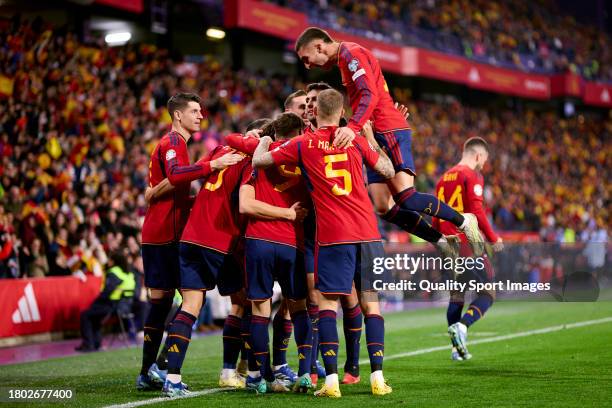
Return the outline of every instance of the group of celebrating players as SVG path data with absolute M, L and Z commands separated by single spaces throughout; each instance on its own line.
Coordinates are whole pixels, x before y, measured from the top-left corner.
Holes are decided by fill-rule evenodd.
M 377 61 L 370 51 L 354 43 L 334 41 L 323 29 L 309 28 L 296 40 L 295 51 L 306 68 L 339 66 L 353 114 L 344 120 L 344 95 L 324 83 L 314 83 L 288 96 L 284 112 L 274 119 L 260 119 L 249 125 L 246 134 L 229 134 L 225 143 L 194 164 L 190 164 L 187 147 L 191 135 L 199 130 L 202 117 L 199 96 L 182 92 L 169 99 L 168 110 L 173 120 L 171 132 L 163 136 L 150 158 L 150 185 L 145 196 L 150 200 L 142 231 L 142 252 L 151 307 L 145 323 L 142 368 L 137 380 L 137 389 L 159 389 L 170 398 L 190 393 L 180 374 L 195 323 L 208 291 L 217 287 L 221 295 L 231 298 L 232 308 L 223 328 L 223 366 L 219 381 L 221 387 L 253 389 L 258 393 L 291 391 L 305 393 L 316 387 L 319 376 L 326 378 L 314 396 L 340 398 L 339 384 L 359 383 L 359 348 L 363 322 L 371 369 L 370 382 L 373 395 L 384 395 L 392 392 L 383 375 L 384 327 L 377 296 L 368 279 L 374 258 L 385 256 L 375 214 L 436 246 L 444 256 L 457 257 L 462 249 L 460 239 L 470 244 L 469 255 L 482 255 L 485 246 L 478 225 L 498 250 L 502 240 L 494 234 L 482 209 L 482 177 L 478 172 L 487 160 L 487 143 L 478 137 L 466 141 L 462 161 L 441 179 L 436 196 L 415 191 L 412 183 L 415 172 L 411 149 L 411 132 L 404 107 L 394 105 Z M 494 293 L 479 293 L 462 318 L 463 293 L 452 294 L 447 312 L 454 360 L 468 359 L 466 328 L 484 314 L 493 301 Z M 337 360 L 339 344 L 336 317 L 339 301 L 342 306 L 347 359 L 342 382 L 338 376 Z M 268 330 L 274 281 L 279 282 L 284 300 L 274 318 L 272 357 L 270 351 Z M 287 365 L 286 350 L 292 332 L 296 341 L 298 360 L 297 374 Z M 182 292 L 182 305 L 166 327 L 176 288 Z M 190 194 L 190 182 L 201 178 L 204 182 L 194 201 Z M 422 215 L 434 216 L 434 229 Z M 169 332 L 158 359 L 164 331 Z

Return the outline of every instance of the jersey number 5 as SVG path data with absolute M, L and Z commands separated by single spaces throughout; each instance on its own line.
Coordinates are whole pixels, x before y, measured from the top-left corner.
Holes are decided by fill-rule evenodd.
M 455 189 L 447 203 L 444 195 L 444 187 L 440 187 L 438 194 L 438 199 L 442 201 L 442 202 L 446 202 L 450 207 L 459 212 L 464 212 L 464 206 L 462 196 L 462 186 L 460 185 L 455 188 Z
M 349 195 L 352 190 L 352 182 L 351 175 L 349 171 L 345 169 L 333 169 L 333 163 L 347 161 L 348 157 L 346 153 L 341 154 L 337 154 L 324 156 L 324 160 L 326 164 L 325 169 L 325 174 L 327 178 L 343 177 L 344 181 L 344 188 L 340 188 L 336 183 L 332 188 L 332 194 L 339 196 Z

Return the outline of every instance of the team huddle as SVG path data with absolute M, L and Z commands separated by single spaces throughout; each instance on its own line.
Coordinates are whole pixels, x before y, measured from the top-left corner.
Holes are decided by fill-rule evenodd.
M 496 251 L 502 249 L 502 242 L 489 225 L 483 209 L 483 181 L 479 171 L 488 158 L 487 143 L 479 137 L 465 142 L 462 160 L 441 178 L 434 195 L 417 192 L 413 186 L 415 170 L 411 148 L 411 131 L 407 121 L 407 109 L 393 103 L 377 60 L 368 50 L 354 43 L 336 42 L 322 29 L 308 28 L 295 43 L 295 51 L 306 68 L 339 66 L 353 115 L 344 119 L 344 95 L 324 83 L 315 83 L 288 96 L 284 112 L 274 119 L 261 118 L 250 124 L 245 134 L 230 134 L 222 144 L 196 163 L 191 165 L 186 144 L 199 128 L 202 117 L 199 96 L 181 92 L 167 101 L 173 129 L 161 139 L 152 154 L 150 164 L 150 186 L 145 194 L 149 204 L 141 236 L 146 285 L 149 290 L 151 307 L 145 323 L 142 367 L 136 383 L 139 390 L 159 389 L 170 398 L 190 393 L 180 374 L 194 326 L 208 290 L 218 288 L 220 294 L 231 298 L 232 308 L 223 328 L 223 364 L 219 380 L 220 387 L 245 388 L 259 392 L 314 392 L 314 396 L 341 398 L 340 384 L 360 383 L 359 350 L 363 325 L 370 364 L 370 383 L 373 396 L 392 393 L 383 374 L 385 331 L 377 294 L 369 279 L 374 259 L 385 255 L 376 215 L 433 244 L 445 256 L 482 256 L 485 248 L 480 229 Z M 494 301 L 494 292 L 480 292 L 462 317 L 464 293 L 452 293 L 447 313 L 453 360 L 469 359 L 466 329 L 481 317 Z M 339 338 L 335 316 L 342 307 L 346 357 L 342 380 L 338 374 Z M 272 348 L 269 337 L 272 293 L 275 280 L 281 286 L 282 303 L 274 318 Z M 297 374 L 287 364 L 286 347 L 292 334 L 297 347 Z M 175 290 L 181 290 L 182 303 L 175 315 L 169 317 Z M 204 182 L 194 201 L 190 195 L 191 181 L 200 179 Z M 487 280 L 491 265 L 477 279 Z M 160 353 L 160 347 L 165 330 L 169 333 Z M 433 227 L 423 215 L 433 216 Z M 324 383 L 317 389 L 318 379 L 324 377 Z

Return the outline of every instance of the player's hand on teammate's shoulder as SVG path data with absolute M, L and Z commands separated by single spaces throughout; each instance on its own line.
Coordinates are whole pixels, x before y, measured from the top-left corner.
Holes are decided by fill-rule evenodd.
M 300 202 L 295 202 L 291 207 L 287 209 L 287 219 L 290 221 L 302 222 L 305 217 L 307 216 L 308 212 L 307 208 L 302 207 Z
M 224 169 L 241 161 L 245 156 L 235 153 L 228 153 L 220 157 L 211 161 L 211 168 L 215 170 L 220 170 Z
M 395 108 L 404 116 L 406 120 L 409 118 L 410 114 L 408 111 L 408 109 L 405 105 L 401 104 L 398 103 L 400 102 L 395 102 Z
M 335 135 L 333 145 L 339 148 L 344 148 L 348 147 L 355 138 L 356 137 L 355 133 L 351 128 L 347 127 L 340 127 L 335 131 Z
M 497 241 L 492 245 L 494 252 L 501 252 L 504 248 L 503 240 L 500 236 Z

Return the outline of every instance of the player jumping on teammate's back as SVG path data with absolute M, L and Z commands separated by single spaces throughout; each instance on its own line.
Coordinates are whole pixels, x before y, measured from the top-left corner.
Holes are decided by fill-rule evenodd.
M 368 185 L 378 214 L 384 219 L 410 231 L 417 236 L 423 236 L 432 242 L 445 243 L 447 239 L 439 233 L 433 238 L 427 224 L 416 221 L 414 211 L 452 222 L 464 232 L 477 255 L 482 255 L 483 245 L 479 232 L 476 218 L 470 214 L 462 215 L 432 195 L 418 192 L 413 188 L 415 171 L 411 146 L 411 130 L 405 118 L 394 105 L 378 62 L 370 51 L 355 43 L 334 41 L 325 30 L 311 26 L 303 32 L 295 43 L 295 50 L 307 69 L 317 67 L 328 69 L 337 64 L 341 72 L 343 83 L 347 90 L 353 113 L 348 125 L 336 130 L 334 144 L 339 147 L 345 147 L 361 130 L 367 121 L 371 119 L 377 142 L 393 162 L 395 174 L 390 180 L 383 179 L 373 171 L 368 170 Z M 390 205 L 392 195 L 394 204 Z
M 488 146 L 485 140 L 479 137 L 472 137 L 465 142 L 461 161 L 455 166 L 443 174 L 436 186 L 436 193 L 439 199 L 446 202 L 456 210 L 460 212 L 471 212 L 477 217 L 479 226 L 487 240 L 493 244 L 494 251 L 498 252 L 503 249 L 502 239 L 495 233 L 486 216 L 483 205 L 483 178 L 480 173 L 488 158 Z M 483 290 L 477 294 L 476 299 L 471 303 L 463 317 L 461 315 L 464 304 L 464 292 L 452 291 L 447 311 L 448 330 L 453 346 L 451 357 L 454 360 L 466 360 L 472 357 L 467 348 L 467 329 L 484 315 L 495 299 L 495 292 Z M 485 254 L 485 267 L 481 270 L 474 268 L 460 275 L 456 278 L 463 281 L 474 280 L 481 282 L 489 282 L 493 273 L 492 266 Z M 441 220 L 434 220 L 438 229 L 446 234 L 456 234 L 461 232 L 453 225 Z M 473 254 L 465 244 L 465 237 L 462 233 L 460 237 L 464 243 L 461 247 L 460 256 L 472 256 Z
M 148 196 L 152 197 L 146 213 L 142 231 L 142 251 L 145 279 L 145 285 L 150 291 L 150 309 L 145 321 L 142 366 L 136 385 L 139 390 L 158 389 L 162 386 L 165 373 L 154 364 L 156 359 L 175 291 L 179 286 L 179 273 L 178 242 L 189 213 L 192 201 L 189 195 L 191 181 L 208 176 L 211 172 L 222 170 L 240 160 L 241 156 L 230 153 L 211 160 L 207 158 L 191 166 L 187 149 L 187 143 L 193 134 L 199 130 L 202 117 L 199 97 L 195 94 L 179 93 L 170 98 L 168 102 L 168 111 L 173 120 L 171 132 L 163 136 L 151 155 L 149 177 L 150 190 Z M 174 190 L 172 194 L 166 194 L 169 190 Z
M 253 166 L 258 169 L 276 165 L 299 165 L 311 195 L 317 222 L 315 249 L 315 278 L 317 289 L 321 292 L 319 320 L 320 346 L 326 369 L 325 384 L 314 395 L 334 398 L 341 397 L 337 370 L 338 336 L 336 322 L 336 311 L 339 297 L 350 295 L 354 279 L 361 296 L 361 305 L 366 315 L 366 337 L 372 372 L 370 379 L 373 395 L 383 395 L 393 391 L 385 382 L 382 370 L 384 350 L 384 321 L 381 315 L 377 295 L 362 279 L 361 271 L 377 256 L 382 256 L 383 250 L 374 212 L 364 182 L 362 168 L 364 162 L 385 177 L 390 178 L 394 173 L 391 161 L 385 155 L 375 151 L 363 138 L 355 139 L 346 150 L 333 146 L 334 136 L 342 114 L 343 96 L 335 90 L 326 90 L 319 93 L 316 114 L 319 129 L 311 136 L 302 135 L 269 152 L 270 138 L 262 138 L 253 158 Z M 337 228 L 338 219 L 342 220 L 343 228 Z

